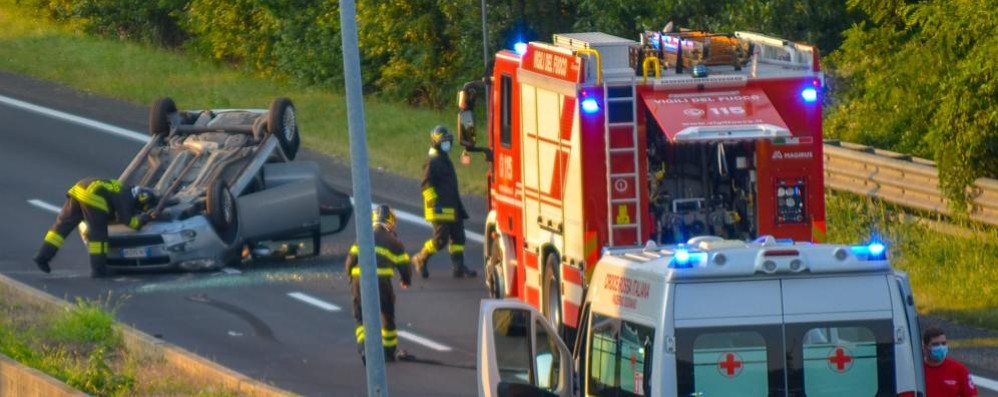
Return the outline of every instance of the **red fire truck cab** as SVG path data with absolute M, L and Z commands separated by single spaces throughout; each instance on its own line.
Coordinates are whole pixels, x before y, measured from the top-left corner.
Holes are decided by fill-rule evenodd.
M 824 220 L 820 89 L 823 81 L 816 48 L 754 33 L 715 34 L 685 31 L 678 33 L 644 32 L 639 42 L 602 33 L 555 34 L 552 43 L 533 42 L 496 53 L 492 77 L 466 84 L 459 97 L 458 133 L 467 150 L 489 152 L 489 211 L 485 233 L 486 283 L 494 297 L 514 296 L 541 310 L 551 321 L 570 333 L 575 327 L 586 286 L 603 248 L 640 245 L 649 240 L 675 245 L 702 234 L 744 240 L 763 234 L 801 241 L 819 240 L 825 229 Z M 476 93 L 488 90 L 488 148 L 477 147 L 473 112 Z

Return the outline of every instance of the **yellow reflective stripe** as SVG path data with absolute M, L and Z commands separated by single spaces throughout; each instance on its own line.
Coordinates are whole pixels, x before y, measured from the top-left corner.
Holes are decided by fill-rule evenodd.
M 394 330 L 390 330 L 382 329 L 382 336 L 383 346 L 388 347 L 392 347 L 397 346 L 398 342 L 397 337 L 397 332 Z
M 380 277 L 390 277 L 394 275 L 394 269 L 390 268 L 377 268 L 376 274 Z M 356 266 L 352 268 L 350 273 L 351 277 L 359 277 L 361 273 L 360 266 Z
M 464 252 L 464 245 L 460 244 L 455 244 L 451 243 L 449 247 L 449 252 L 452 253 L 460 253 Z
M 434 188 L 430 187 L 431 188 L 424 189 L 422 192 L 424 202 L 428 202 L 433 200 L 437 198 L 438 196 Z
M 130 220 L 128 226 L 133 229 L 139 229 L 140 225 L 140 221 L 138 217 L 137 216 L 133 216 Z
M 46 242 L 57 248 L 60 248 L 64 241 L 64 237 L 60 235 L 56 232 L 50 229 L 46 234 L 44 240 Z
M 101 210 L 105 212 L 109 212 L 109 208 L 105 199 L 102 197 L 84 188 L 77 184 L 72 187 L 68 192 L 69 195 L 87 206 Z
M 389 338 L 393 338 L 397 336 L 397 331 L 395 330 L 381 329 L 382 337 Z
M 349 251 L 350 254 L 359 255 L 359 247 L 355 244 L 353 245 L 352 245 Z
M 108 246 L 107 242 L 101 241 L 89 241 L 88 244 L 88 253 L 92 255 L 103 254 L 107 254 Z
M 122 186 L 119 181 L 115 180 L 104 181 L 102 180 L 94 180 L 87 186 L 87 191 L 92 193 L 96 193 L 97 189 L 102 188 L 105 190 L 112 192 L 117 193 L 121 191 Z
M 425 242 L 422 250 L 428 254 L 433 254 L 437 252 L 437 249 L 434 243 L 434 240 L 430 239 Z
M 375 246 L 375 253 L 384 257 L 393 263 L 397 264 L 409 262 L 408 254 L 404 253 L 397 255 L 393 253 L 388 249 L 383 247 L 379 247 Z
M 358 343 L 362 343 L 364 340 L 364 327 L 362 324 L 361 326 L 357 326 L 356 331 L 355 329 L 356 339 Z
M 386 347 L 394 347 L 398 345 L 398 343 L 397 339 L 392 339 L 394 340 L 383 340 L 383 346 Z
M 428 220 L 432 221 L 436 220 L 445 221 L 454 221 L 456 218 L 456 211 L 454 208 L 447 207 L 443 208 L 442 207 L 440 212 L 436 212 L 433 208 L 426 208 L 424 212 L 424 217 Z

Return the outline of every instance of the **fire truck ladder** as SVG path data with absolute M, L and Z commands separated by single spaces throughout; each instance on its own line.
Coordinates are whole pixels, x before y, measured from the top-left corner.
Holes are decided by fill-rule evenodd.
M 635 77 L 631 77 L 628 85 L 616 85 L 604 84 L 604 93 L 607 114 L 605 125 L 607 183 L 609 239 L 609 245 L 624 244 L 639 244 L 642 233 L 642 217 L 639 213 L 640 209 L 640 187 L 639 162 L 640 158 L 636 117 L 636 106 Z M 617 232 L 633 229 L 634 241 L 622 241 Z

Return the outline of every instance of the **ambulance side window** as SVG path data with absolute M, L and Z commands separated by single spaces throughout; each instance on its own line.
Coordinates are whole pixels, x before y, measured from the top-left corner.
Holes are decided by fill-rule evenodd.
M 833 323 L 787 324 L 787 344 L 790 351 L 788 367 L 793 375 L 788 379 L 791 391 L 803 389 L 803 394 L 812 397 L 835 396 L 896 396 L 894 361 L 894 348 L 892 328 L 890 320 L 876 321 L 860 321 Z
M 645 379 L 651 375 L 653 361 L 651 355 L 654 332 L 653 328 L 593 313 L 591 318 L 587 391 L 586 396 L 646 396 L 650 388 Z
M 500 128 L 500 142 L 503 148 L 510 148 L 512 136 L 511 130 L 512 100 L 512 80 L 511 76 L 504 73 L 501 77 L 500 87 L 501 91 Z

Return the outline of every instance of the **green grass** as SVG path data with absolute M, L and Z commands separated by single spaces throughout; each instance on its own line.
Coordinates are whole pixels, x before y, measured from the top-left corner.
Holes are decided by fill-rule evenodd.
M 151 396 L 178 395 L 227 397 L 239 395 L 235 390 L 228 389 L 214 380 L 195 377 L 179 368 L 175 368 L 164 361 L 148 358 L 147 354 L 128 351 L 123 343 L 121 333 L 115 326 L 114 312 L 120 301 L 112 302 L 110 297 L 94 301 L 79 299 L 67 310 L 20 300 L 19 295 L 0 285 L 0 353 L 28 366 L 39 370 L 77 389 L 92 395 L 103 396 Z
M 170 96 L 183 108 L 195 108 L 268 107 L 273 97 L 284 96 L 291 98 L 297 107 L 304 146 L 349 162 L 349 147 L 345 99 L 341 94 L 255 77 L 224 65 L 217 65 L 176 52 L 170 52 L 138 44 L 90 37 L 70 27 L 58 25 L 35 15 L 31 9 L 16 5 L 16 0 L 0 0 L 0 65 L 0 69 L 45 80 L 56 81 L 87 92 L 122 99 L 147 106 L 159 97 Z M 430 128 L 441 123 L 454 127 L 457 111 L 437 112 L 369 98 L 364 104 L 370 167 L 412 177 L 419 177 L 427 154 Z M 485 192 L 485 166 L 478 156 L 472 167 L 457 167 L 463 192 L 481 194 Z M 390 190 L 390 186 L 373 186 L 381 191 Z
M 908 273 L 920 313 L 946 318 L 960 323 L 998 330 L 998 257 L 998 231 L 969 225 L 967 235 L 959 236 L 948 234 L 933 226 L 904 220 L 899 209 L 857 195 L 841 194 L 826 194 L 827 219 L 829 227 L 829 242 L 852 243 L 868 240 L 873 233 L 879 233 L 887 241 L 894 266 Z

